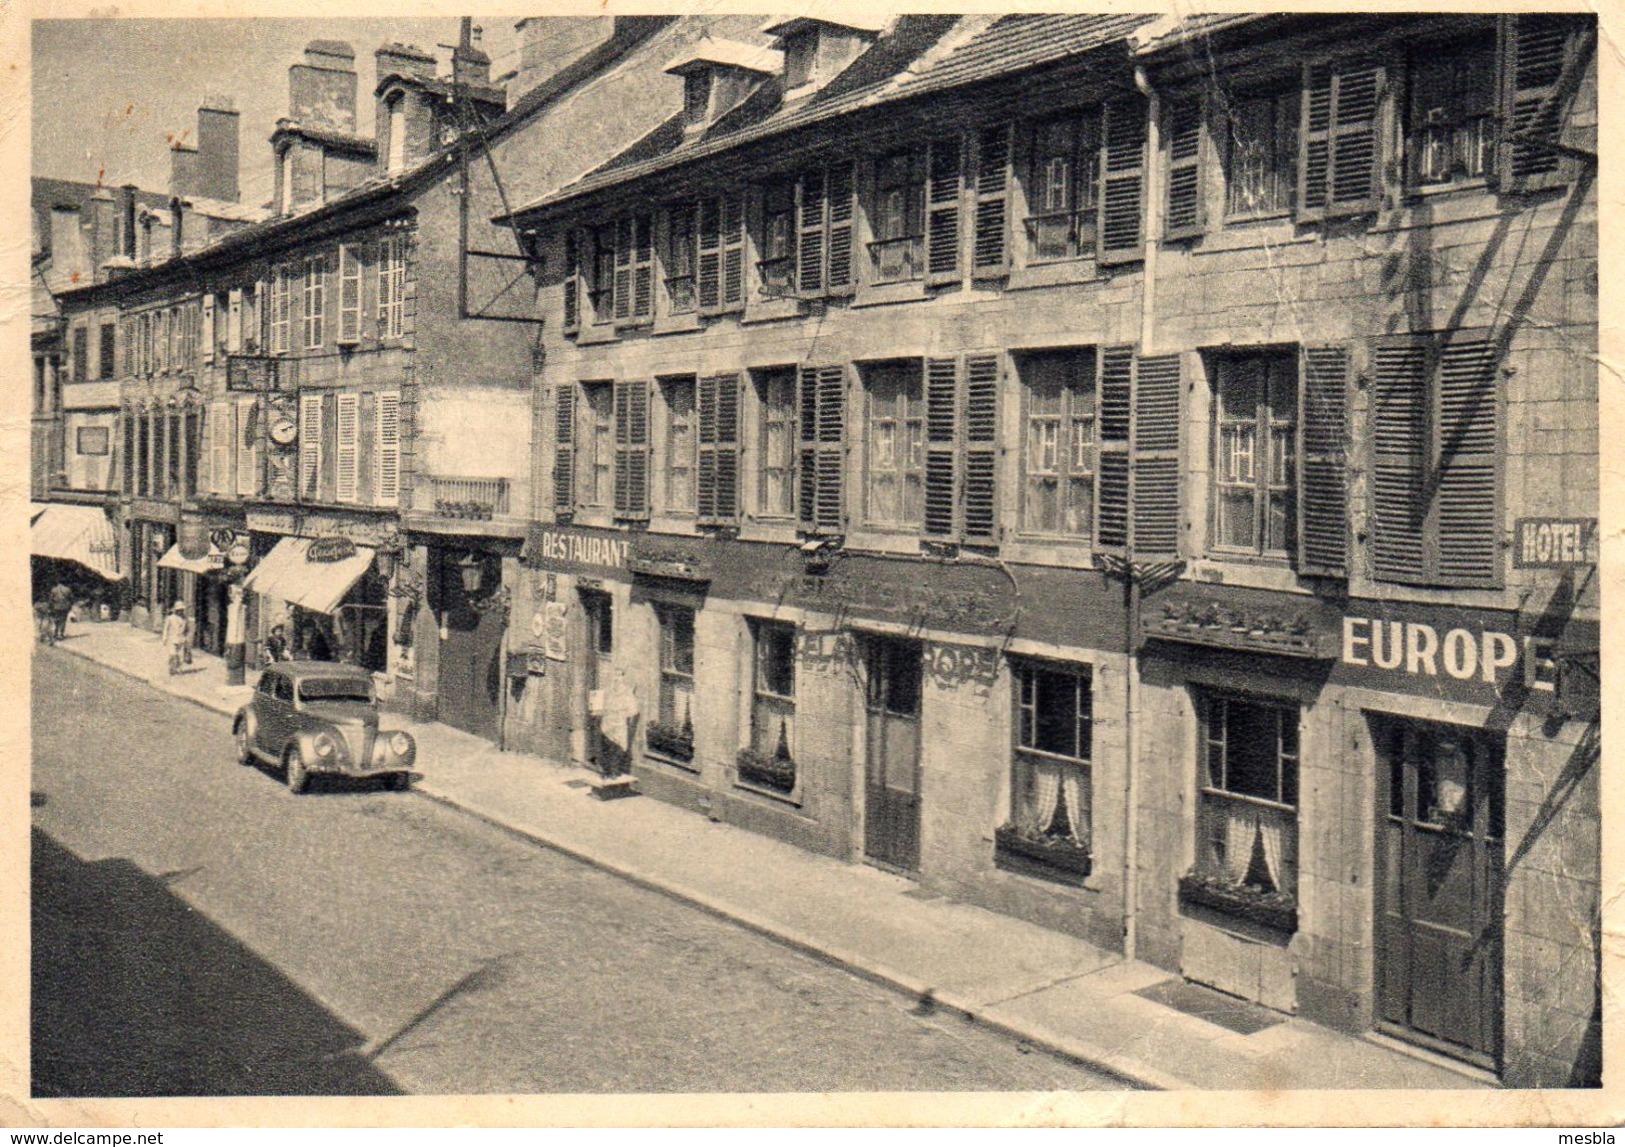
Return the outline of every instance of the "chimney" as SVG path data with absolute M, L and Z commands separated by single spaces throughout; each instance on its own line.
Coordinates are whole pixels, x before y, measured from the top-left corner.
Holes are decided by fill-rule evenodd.
M 170 201 L 170 217 L 171 221 L 170 238 L 170 253 L 172 257 L 178 257 L 183 253 L 184 239 L 184 224 L 183 201 L 178 197 L 172 197 Z
M 239 201 L 240 135 L 240 116 L 229 98 L 211 97 L 198 109 L 197 160 L 196 181 L 193 194 L 232 203 Z M 352 110 L 354 101 L 352 86 Z
M 90 270 L 93 276 L 100 278 L 102 266 L 117 254 L 117 229 L 118 211 L 113 195 L 107 188 L 97 188 L 90 198 Z
M 306 45 L 303 61 L 289 67 L 289 117 L 305 128 L 322 129 L 349 135 L 356 133 L 357 78 L 354 66 L 354 52 L 350 45 L 341 41 L 315 40 Z
M 50 247 L 51 253 L 51 279 L 53 284 L 62 283 L 82 284 L 89 281 L 85 274 L 85 254 L 80 209 L 73 204 L 54 204 L 51 209 Z
M 124 184 L 121 190 L 122 225 L 122 254 L 132 260 L 136 257 L 137 248 L 136 239 L 136 201 L 137 185 L 133 184 Z
M 376 73 L 378 84 L 392 75 L 434 80 L 436 73 L 436 61 L 433 55 L 413 45 L 407 45 L 396 42 L 383 45 L 375 52 Z
M 195 194 L 199 156 L 198 149 L 192 145 L 177 141 L 171 144 L 171 172 L 168 190 L 171 197 L 186 197 Z
M 392 174 L 412 165 L 435 148 L 434 115 L 429 103 L 430 96 L 413 83 L 400 83 L 401 79 L 416 81 L 435 79 L 436 64 L 433 56 L 413 46 L 389 42 L 375 52 L 377 82 L 375 106 L 375 132 L 378 171 Z
M 462 17 L 459 43 L 452 55 L 452 75 L 455 83 L 484 86 L 490 83 L 490 58 L 480 47 L 482 28 L 473 25 L 471 17 Z
M 508 90 L 508 106 L 512 108 L 518 99 L 605 41 L 614 33 L 615 17 L 529 17 L 516 22 L 515 27 L 520 39 L 520 55 L 517 73 Z

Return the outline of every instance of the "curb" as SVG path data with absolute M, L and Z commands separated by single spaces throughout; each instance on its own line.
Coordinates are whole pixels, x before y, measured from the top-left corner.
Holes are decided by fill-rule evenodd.
M 699 891 L 682 886 L 628 864 L 618 862 L 468 806 L 433 787 L 426 777 L 413 785 L 410 791 L 429 801 L 473 817 L 515 837 L 542 846 L 628 882 L 686 904 L 883 987 L 917 999 L 922 1006 L 943 1008 L 987 1029 L 1111 1077 L 1134 1088 L 1146 1090 L 1187 1090 L 1191 1084 L 1130 1057 L 1118 1055 L 1046 1028 L 1002 1016 L 996 1009 L 965 1001 L 884 964 L 808 936 Z M 65 652 L 142 683 L 158 691 L 220 715 L 229 716 L 233 707 L 167 688 L 124 667 L 71 648 Z

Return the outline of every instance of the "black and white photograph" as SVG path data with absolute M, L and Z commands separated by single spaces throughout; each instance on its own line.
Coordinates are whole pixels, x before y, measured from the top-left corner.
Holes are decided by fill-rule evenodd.
M 605 1097 L 691 1097 L 715 1124 L 1049 1123 L 1577 1125 L 1625 1119 L 1604 1104 L 1606 905 L 1602 766 L 1603 411 L 1620 398 L 1599 315 L 1599 107 L 1620 99 L 1611 17 L 1581 5 L 1294 11 L 1189 8 L 934 13 L 866 5 L 624 14 L 606 2 L 537 16 L 311 8 L 285 15 L 46 10 L 15 17 L 28 146 L 30 403 L 9 408 L 17 568 L 11 596 L 17 882 L 18 1070 L 0 1088 L 14 1125 L 130 1124 L 142 1101 L 223 1100 L 213 1123 L 309 1123 L 294 1096 L 352 1124 L 404 1097 L 465 1097 L 458 1122 L 562 1119 L 548 1097 L 591 1097 L 590 1123 L 635 1117 Z M 1209 1092 L 1269 1093 L 1270 1102 L 1193 1105 Z

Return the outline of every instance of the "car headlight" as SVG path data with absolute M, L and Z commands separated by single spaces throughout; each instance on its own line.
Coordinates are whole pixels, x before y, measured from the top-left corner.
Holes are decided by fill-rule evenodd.
M 404 731 L 397 731 L 391 736 L 389 744 L 391 749 L 396 756 L 403 757 L 409 754 L 414 749 L 414 743 L 411 737 Z
M 325 732 L 317 735 L 313 741 L 313 748 L 318 757 L 329 758 L 333 756 L 336 750 L 336 745 L 333 738 Z

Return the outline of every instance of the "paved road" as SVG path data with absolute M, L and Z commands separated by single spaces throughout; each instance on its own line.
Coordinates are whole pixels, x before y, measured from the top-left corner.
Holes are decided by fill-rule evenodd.
M 1077 1090 L 1113 1087 L 1109 1080 L 945 1015 L 917 1015 L 910 1001 L 737 927 L 415 796 L 363 789 L 291 796 L 272 772 L 235 765 L 224 719 L 58 650 L 40 650 L 34 664 L 33 1066 L 36 1095 L 515 1093 L 632 1091 Z

